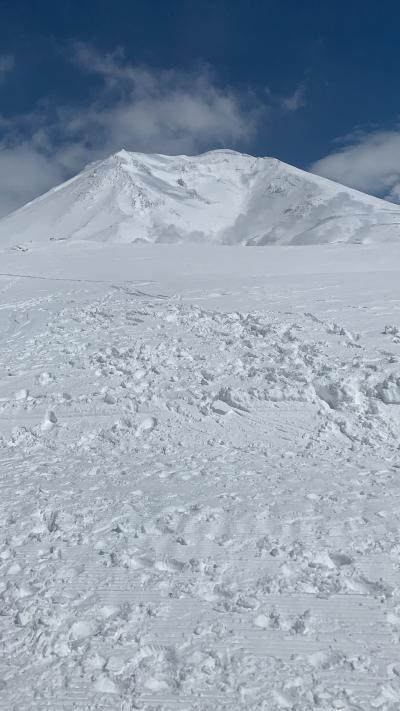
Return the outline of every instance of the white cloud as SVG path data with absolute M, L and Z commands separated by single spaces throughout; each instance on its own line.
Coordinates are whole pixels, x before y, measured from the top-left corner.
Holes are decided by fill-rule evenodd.
M 17 117 L 10 121 L 0 120 L 0 127 L 4 136 L 0 146 L 0 173 L 4 176 L 9 172 L 12 178 L 8 187 L 6 178 L 0 185 L 0 214 L 14 208 L 82 168 L 84 164 L 106 156 L 123 148 L 134 151 L 194 154 L 215 147 L 236 147 L 247 143 L 254 135 L 266 108 L 253 96 L 220 86 L 210 71 L 203 69 L 192 72 L 173 70 L 158 70 L 126 63 L 121 52 L 102 55 L 88 45 L 75 44 L 71 58 L 81 71 L 98 75 L 101 80 L 100 87 L 85 105 L 54 107 L 44 104 L 28 115 Z
M 0 55 L 0 81 L 3 81 L 7 74 L 13 69 L 15 64 L 14 57 L 10 55 Z
M 400 129 L 391 131 L 375 130 L 368 133 L 357 132 L 354 137 L 354 142 L 313 163 L 311 170 L 315 173 L 332 179 L 363 191 L 383 195 L 388 199 L 398 202 L 400 197 Z
M 124 63 L 119 52 L 102 56 L 86 45 L 76 44 L 74 58 L 83 71 L 97 74 L 103 79 L 104 89 L 92 104 L 71 118 L 71 130 L 79 133 L 91 126 L 94 131 L 95 140 L 86 138 L 87 145 L 93 150 L 100 144 L 109 152 L 123 147 L 132 150 L 174 153 L 182 152 L 193 153 L 217 145 L 235 144 L 248 141 L 253 135 L 260 115 L 261 106 L 255 99 L 228 88 L 218 86 L 213 76 L 206 69 L 195 72 L 184 72 L 177 70 L 156 70 Z
M 53 185 L 61 181 L 63 176 L 58 166 L 51 160 L 27 144 L 22 145 L 8 149 L 4 147 L 0 149 L 0 215 L 4 215 L 48 189 Z

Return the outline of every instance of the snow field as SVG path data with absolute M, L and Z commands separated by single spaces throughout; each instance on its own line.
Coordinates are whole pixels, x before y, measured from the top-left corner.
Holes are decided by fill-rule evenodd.
M 249 269 L 232 289 L 231 276 L 206 288 L 199 267 L 187 252 L 186 262 L 176 255 L 175 294 L 160 282 L 147 287 L 120 282 L 101 284 L 89 258 L 86 267 L 87 283 L 39 282 L 12 276 L 2 278 L 0 401 L 1 502 L 0 703 L 5 709 L 163 709 L 368 710 L 394 711 L 400 704 L 399 633 L 400 629 L 399 452 L 400 419 L 399 298 L 391 303 L 364 298 L 358 286 L 338 304 L 334 285 L 323 290 L 307 275 L 279 280 L 287 290 L 278 304 Z M 20 254 L 19 271 L 34 274 L 35 264 Z M 190 264 L 190 289 L 183 274 Z M 314 251 L 315 275 L 321 269 Z

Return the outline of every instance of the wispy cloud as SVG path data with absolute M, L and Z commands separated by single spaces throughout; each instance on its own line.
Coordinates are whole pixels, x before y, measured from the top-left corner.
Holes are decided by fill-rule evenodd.
M 314 173 L 324 176 L 358 189 L 383 195 L 388 199 L 396 202 L 400 202 L 400 127 L 393 130 L 381 130 L 375 129 L 367 132 L 359 130 L 346 137 L 347 143 L 330 154 L 312 164 L 311 169 Z
M 0 55 L 0 81 L 3 81 L 8 74 L 12 71 L 15 65 L 15 61 L 13 55 Z
M 234 145 L 240 142 L 247 142 L 254 134 L 262 107 L 254 97 L 218 85 L 212 73 L 203 69 L 196 72 L 184 72 L 177 70 L 156 70 L 141 66 L 134 66 L 124 63 L 120 53 L 102 55 L 86 45 L 77 44 L 74 57 L 82 70 L 99 75 L 103 81 L 103 89 L 92 104 L 72 116 L 68 127 L 84 141 L 90 149 L 95 149 L 96 143 L 107 152 L 118 149 L 122 145 L 128 149 L 172 153 L 186 152 L 191 153 L 216 145 L 228 144 Z
M 289 95 L 283 98 L 281 102 L 282 109 L 287 112 L 294 112 L 298 110 L 306 105 L 306 101 L 305 96 L 306 92 L 306 88 L 304 84 L 300 83 L 293 92 Z
M 9 175 L 9 185 L 5 178 L 0 186 L 0 213 L 4 214 L 80 169 L 86 163 L 106 156 L 123 148 L 134 151 L 192 154 L 215 147 L 226 146 L 233 148 L 246 145 L 254 136 L 267 107 L 250 92 L 241 92 L 220 84 L 210 70 L 204 68 L 191 72 L 135 66 L 125 61 L 121 50 L 103 55 L 87 44 L 73 44 L 69 59 L 84 73 L 98 75 L 100 86 L 85 105 L 54 106 L 46 102 L 27 115 L 0 120 L 3 139 L 0 144 L 0 175 Z

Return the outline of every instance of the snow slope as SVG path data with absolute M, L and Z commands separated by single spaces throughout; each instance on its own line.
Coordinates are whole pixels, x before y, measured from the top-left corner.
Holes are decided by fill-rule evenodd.
M 270 247 L 266 261 L 254 250 L 178 246 L 174 249 L 114 244 L 49 242 L 26 252 L 0 251 L 0 707 L 8 710 L 39 711 L 156 711 L 397 711 L 400 707 L 400 244 Z
M 323 178 L 307 173 L 271 158 L 257 158 L 225 150 L 220 150 L 193 157 L 179 156 L 147 155 L 122 151 L 101 162 L 89 166 L 78 175 L 0 221 L 0 243 L 3 247 L 70 239 L 120 242 L 183 243 L 187 242 L 255 245 L 385 241 L 400 239 L 400 207 L 360 193 Z

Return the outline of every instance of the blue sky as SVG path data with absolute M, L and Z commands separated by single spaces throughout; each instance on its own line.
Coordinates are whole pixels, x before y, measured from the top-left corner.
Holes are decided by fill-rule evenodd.
M 74 0 L 56 3 L 43 0 L 0 0 L 0 214 L 8 211 L 78 171 L 85 164 L 122 148 L 149 152 L 194 153 L 218 147 L 228 147 L 259 155 L 270 155 L 366 191 L 400 202 L 399 46 L 400 4 L 391 0 L 354 0 L 329 2 L 312 0 Z

